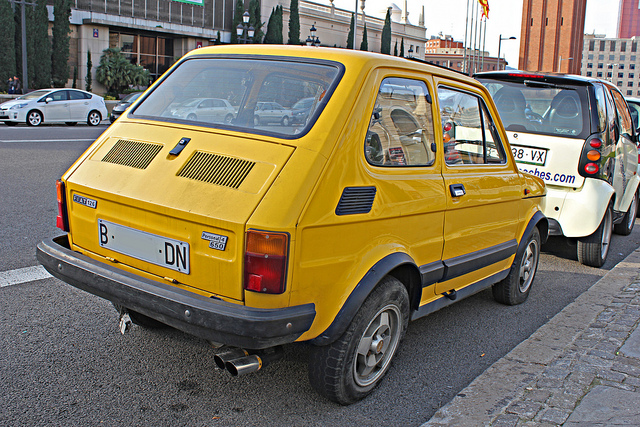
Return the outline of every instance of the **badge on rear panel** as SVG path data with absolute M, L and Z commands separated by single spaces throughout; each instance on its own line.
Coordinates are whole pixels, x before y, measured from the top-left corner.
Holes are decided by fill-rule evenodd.
M 97 201 L 95 200 L 90 199 L 86 197 L 80 196 L 78 194 L 74 194 L 73 197 L 73 201 L 75 202 L 93 209 L 96 209 L 97 205 Z
M 216 250 L 225 251 L 227 242 L 229 237 L 207 232 L 202 232 L 201 239 L 209 241 L 209 247 Z

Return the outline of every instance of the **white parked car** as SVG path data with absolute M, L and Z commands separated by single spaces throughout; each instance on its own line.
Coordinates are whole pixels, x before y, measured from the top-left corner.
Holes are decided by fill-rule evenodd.
M 102 119 L 107 117 L 108 113 L 103 97 L 82 90 L 60 88 L 62 89 L 43 89 L 34 91 L 0 105 L 0 120 L 9 126 L 24 123 L 30 126 L 37 126 L 43 123 L 63 122 L 71 126 L 79 122 L 85 122 L 93 127 L 99 125 Z
M 186 119 L 192 121 L 219 123 L 231 123 L 237 112 L 233 107 L 226 99 L 212 98 L 196 98 L 184 104 L 179 105 L 171 109 L 171 115 L 175 118 Z
M 638 155 L 636 131 L 629 108 L 619 90 L 609 82 L 580 76 L 513 71 L 480 73 L 475 75 L 489 90 L 493 97 L 508 135 L 515 160 L 520 170 L 536 175 L 544 180 L 548 192 L 542 209 L 549 222 L 549 234 L 565 236 L 576 241 L 578 260 L 583 264 L 598 267 L 604 265 L 610 245 L 612 232 L 622 235 L 630 235 L 635 222 L 638 205 Z

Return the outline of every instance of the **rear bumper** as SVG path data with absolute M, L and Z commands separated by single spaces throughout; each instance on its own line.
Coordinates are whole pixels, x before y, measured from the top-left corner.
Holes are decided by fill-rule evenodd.
M 66 235 L 39 243 L 37 247 L 37 259 L 52 275 L 78 288 L 150 317 L 192 335 L 218 343 L 250 349 L 260 349 L 293 342 L 311 327 L 315 316 L 315 308 L 314 304 L 275 309 L 252 308 L 206 297 L 178 288 L 166 283 L 150 280 L 119 269 L 114 266 L 97 261 L 69 249 Z

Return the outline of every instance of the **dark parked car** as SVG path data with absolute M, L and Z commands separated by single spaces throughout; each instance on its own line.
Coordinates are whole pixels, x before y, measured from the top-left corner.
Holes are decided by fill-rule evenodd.
M 110 122 L 113 123 L 143 92 L 136 92 L 128 95 L 119 102 L 113 109 L 110 116 Z

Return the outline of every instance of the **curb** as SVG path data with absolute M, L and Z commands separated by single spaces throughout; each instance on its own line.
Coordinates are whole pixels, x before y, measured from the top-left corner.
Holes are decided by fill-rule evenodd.
M 527 387 L 564 353 L 613 301 L 617 294 L 637 278 L 640 270 L 640 248 L 634 251 L 585 292 L 509 353 L 492 365 L 466 387 L 451 401 L 437 411 L 422 427 L 441 426 L 468 426 L 491 425 L 499 415 L 503 414 L 511 402 L 523 396 Z

